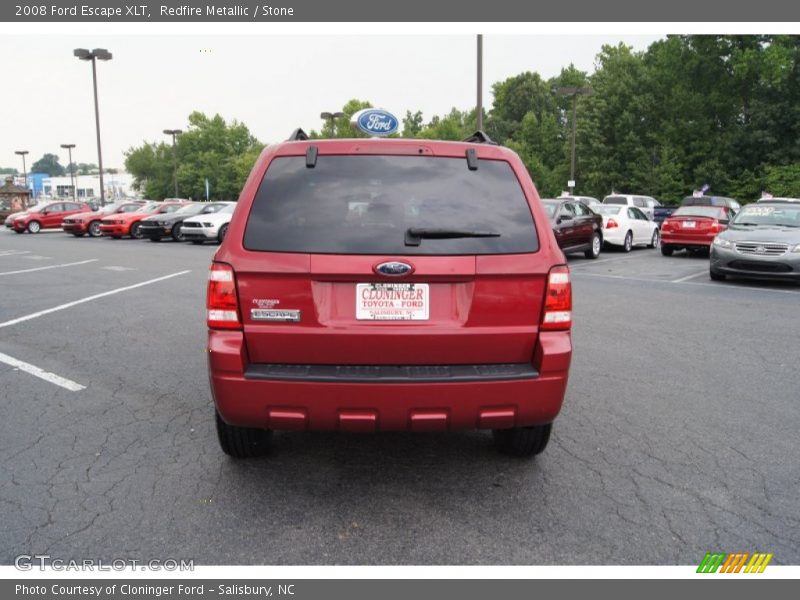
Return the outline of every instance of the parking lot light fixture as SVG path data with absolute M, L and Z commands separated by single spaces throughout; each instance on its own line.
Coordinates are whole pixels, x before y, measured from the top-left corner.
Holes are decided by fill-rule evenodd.
M 576 126 L 577 100 L 578 96 L 583 95 L 588 96 L 593 95 L 593 89 L 590 87 L 555 87 L 552 91 L 560 96 L 567 97 L 572 97 L 573 101 L 572 106 L 572 120 L 571 143 L 571 159 L 570 182 L 569 189 L 571 196 L 574 192 L 575 174 L 576 134 Z
M 97 143 L 98 151 L 98 161 L 100 184 L 100 198 L 101 206 L 105 206 L 105 194 L 103 176 L 103 169 L 101 143 L 99 113 L 98 94 L 97 89 L 96 60 L 108 61 L 112 59 L 112 53 L 105 49 L 101 48 L 97 48 L 90 51 L 82 48 L 78 48 L 73 51 L 73 55 L 81 60 L 87 61 L 91 61 L 92 67 L 96 128 Z
M 177 159 L 176 142 L 176 137 L 184 132 L 179 129 L 163 129 L 163 134 L 172 136 L 173 167 L 174 190 L 175 198 L 179 198 L 178 191 L 177 171 L 178 165 Z
M 331 137 L 336 137 L 336 126 L 335 121 L 337 118 L 341 118 L 345 116 L 343 112 L 339 111 L 335 112 L 322 112 L 319 117 L 325 120 L 329 120 L 331 124 Z
M 77 199 L 76 198 L 76 183 L 75 179 L 74 166 L 72 158 L 72 149 L 77 146 L 74 144 L 60 144 L 61 148 L 68 149 L 69 157 L 69 164 L 71 183 L 73 200 Z
M 29 152 L 26 150 L 19 150 L 14 153 L 22 157 L 23 165 L 23 172 L 24 176 L 25 186 L 27 189 L 27 178 L 26 161 L 25 157 Z

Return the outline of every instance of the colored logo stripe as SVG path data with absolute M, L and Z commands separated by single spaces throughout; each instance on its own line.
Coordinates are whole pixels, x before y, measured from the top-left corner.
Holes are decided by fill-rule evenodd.
M 737 573 L 741 572 L 748 573 L 763 573 L 773 556 L 772 553 L 736 553 L 727 554 L 723 553 L 706 553 L 706 554 L 695 572 L 700 573 Z

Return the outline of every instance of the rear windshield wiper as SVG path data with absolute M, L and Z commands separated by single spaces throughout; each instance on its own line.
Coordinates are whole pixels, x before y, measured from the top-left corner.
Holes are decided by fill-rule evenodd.
M 464 230 L 440 228 L 407 228 L 405 234 L 405 246 L 419 246 L 422 239 L 446 239 L 469 238 L 477 238 L 500 237 L 502 234 L 491 231 L 484 231 Z

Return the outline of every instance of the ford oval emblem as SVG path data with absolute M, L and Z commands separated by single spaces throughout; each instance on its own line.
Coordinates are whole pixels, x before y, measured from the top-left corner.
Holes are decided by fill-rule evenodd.
M 351 125 L 363 132 L 371 136 L 388 136 L 397 131 L 399 123 L 397 118 L 387 111 L 380 109 L 375 109 L 369 108 L 356 112 L 351 118 Z
M 403 262 L 395 261 L 391 261 L 387 262 L 381 263 L 374 267 L 375 272 L 383 275 L 392 276 L 401 276 L 409 274 L 414 270 L 411 265 Z

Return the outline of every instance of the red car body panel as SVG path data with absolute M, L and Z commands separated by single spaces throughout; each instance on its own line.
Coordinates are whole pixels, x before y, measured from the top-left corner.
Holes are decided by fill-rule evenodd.
M 209 379 L 217 410 L 225 423 L 245 427 L 355 431 L 438 430 L 465 428 L 503 428 L 551 423 L 561 408 L 567 384 L 572 349 L 570 331 L 540 331 L 549 269 L 566 263 L 535 188 L 521 160 L 512 151 L 495 145 L 415 140 L 348 140 L 291 142 L 266 148 L 245 183 L 226 237 L 213 260 L 234 268 L 241 330 L 208 330 Z M 475 255 L 341 255 L 250 251 L 243 247 L 244 234 L 253 200 L 272 159 L 279 156 L 304 156 L 309 145 L 317 146 L 319 156 L 364 154 L 441 156 L 464 159 L 466 150 L 474 149 L 479 159 L 507 161 L 519 181 L 531 211 L 539 242 L 538 251 L 525 254 Z M 533 377 L 463 381 L 398 382 L 292 380 L 254 377 L 252 369 L 261 365 L 332 365 L 345 370 L 402 365 L 434 368 L 438 365 L 498 366 L 528 364 L 537 373 Z M 355 318 L 355 283 L 386 282 L 373 268 L 387 260 L 404 260 L 415 269 L 401 281 L 427 283 L 430 287 L 430 316 L 426 321 L 360 321 Z M 280 299 L 280 307 L 302 310 L 302 323 L 254 322 L 249 310 L 265 298 Z
M 103 236 L 116 237 L 122 237 L 130 235 L 131 226 L 146 217 L 164 212 L 168 206 L 184 204 L 180 202 L 161 202 L 155 210 L 148 212 L 117 213 L 110 215 L 106 215 L 101 221 L 100 229 Z
M 716 235 L 723 231 L 727 228 L 727 224 L 719 220 L 729 220 L 731 212 L 725 207 L 718 207 L 720 217 L 712 217 L 693 215 L 673 215 L 665 219 L 661 227 L 661 241 L 662 245 L 681 247 L 710 247 Z M 685 225 L 693 222 L 695 226 L 689 227 Z
M 65 204 L 65 202 L 54 202 L 43 207 L 37 211 L 29 212 L 17 218 L 13 221 L 13 229 L 18 232 L 26 230 L 32 221 L 37 221 L 40 225 L 41 229 L 53 229 L 60 228 L 64 218 L 78 213 L 91 212 L 91 208 L 88 204 L 79 202 L 68 202 L 71 204 L 77 204 L 81 208 L 73 210 L 48 210 L 52 207 Z

